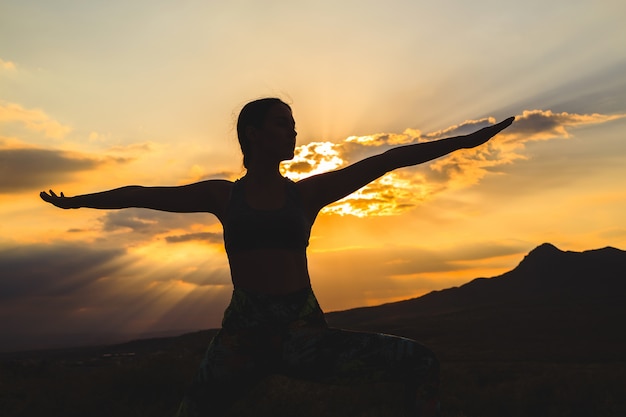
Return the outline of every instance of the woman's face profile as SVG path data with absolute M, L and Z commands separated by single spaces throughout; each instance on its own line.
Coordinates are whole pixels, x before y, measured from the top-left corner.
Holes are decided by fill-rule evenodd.
M 296 140 L 295 121 L 290 108 L 284 104 L 278 103 L 271 107 L 266 116 L 263 125 L 258 131 L 259 146 L 272 155 L 282 160 L 288 160 L 293 158 L 294 154 Z

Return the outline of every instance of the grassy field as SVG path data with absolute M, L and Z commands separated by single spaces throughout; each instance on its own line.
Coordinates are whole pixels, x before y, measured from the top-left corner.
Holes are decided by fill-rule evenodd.
M 172 416 L 198 364 L 210 334 L 204 332 L 179 338 L 134 343 L 107 348 L 94 348 L 5 356 L 0 363 L 0 417 L 56 416 L 75 417 L 149 417 Z M 626 362 L 608 361 L 596 358 L 587 362 L 450 360 L 442 360 L 442 394 L 443 416 L 450 417 L 577 417 L 626 416 Z M 390 384 L 354 387 L 323 386 L 272 375 L 232 409 L 231 416 L 279 417 L 336 416 L 401 416 L 400 402 L 401 388 Z M 443 358 L 447 356 L 444 346 L 438 346 Z

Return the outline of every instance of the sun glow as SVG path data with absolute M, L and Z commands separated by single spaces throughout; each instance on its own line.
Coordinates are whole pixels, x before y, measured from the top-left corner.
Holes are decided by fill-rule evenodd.
M 345 164 L 345 160 L 340 157 L 340 151 L 337 145 L 330 142 L 311 142 L 311 143 L 297 147 L 293 159 L 284 163 L 281 167 L 283 174 L 296 181 L 310 176 L 337 169 Z
M 428 187 L 423 185 L 423 181 L 418 181 L 405 177 L 398 173 L 389 173 L 378 180 L 322 210 L 322 213 L 344 215 L 352 215 L 358 217 L 373 216 L 390 216 L 400 214 L 414 207 L 416 203 L 425 199 L 428 194 Z

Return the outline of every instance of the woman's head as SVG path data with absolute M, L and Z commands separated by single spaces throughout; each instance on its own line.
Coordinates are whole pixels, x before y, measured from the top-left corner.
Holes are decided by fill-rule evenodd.
M 250 139 L 248 135 L 248 130 L 250 127 L 259 129 L 263 127 L 270 109 L 277 105 L 283 105 L 290 109 L 290 106 L 278 98 L 262 98 L 248 103 L 243 107 L 239 115 L 237 123 L 237 133 L 239 142 L 243 155 L 243 161 L 244 167 L 248 168 L 251 155 L 251 146 Z

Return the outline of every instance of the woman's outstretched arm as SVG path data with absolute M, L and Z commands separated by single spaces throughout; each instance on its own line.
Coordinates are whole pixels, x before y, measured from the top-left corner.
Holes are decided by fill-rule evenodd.
M 106 191 L 69 197 L 65 197 L 64 193 L 58 195 L 52 191 L 40 193 L 41 198 L 45 201 L 63 209 L 76 208 L 117 209 L 136 207 L 172 212 L 209 212 L 219 215 L 229 194 L 231 183 L 225 180 L 209 180 L 183 186 L 161 187 L 126 186 Z
M 342 169 L 306 178 L 298 183 L 301 193 L 312 211 L 318 210 L 348 195 L 380 177 L 388 172 L 399 168 L 416 165 L 444 156 L 456 150 L 476 147 L 486 142 L 501 131 L 512 124 L 514 116 L 501 122 L 467 135 L 459 136 L 428 142 L 396 147 L 378 155 L 367 158 Z

